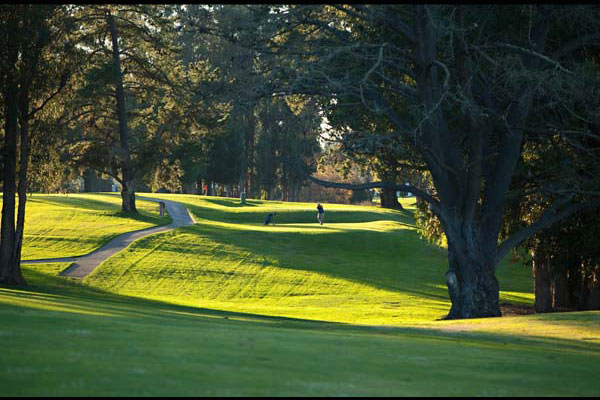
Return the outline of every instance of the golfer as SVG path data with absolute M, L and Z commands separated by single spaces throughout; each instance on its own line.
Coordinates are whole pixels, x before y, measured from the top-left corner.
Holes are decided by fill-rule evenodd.
M 264 225 L 269 225 L 270 222 L 272 226 L 273 224 L 274 226 L 273 218 L 276 213 L 269 213 L 266 218 Z
M 322 224 L 323 226 L 324 218 L 324 211 L 323 207 L 320 202 L 319 202 L 317 206 L 318 214 L 317 213 L 317 218 L 321 226 Z

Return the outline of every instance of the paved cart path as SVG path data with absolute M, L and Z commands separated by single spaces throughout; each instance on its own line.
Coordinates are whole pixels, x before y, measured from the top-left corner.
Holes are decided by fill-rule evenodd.
M 180 227 L 194 224 L 195 222 L 187 209 L 180 203 L 167 200 L 136 196 L 137 199 L 159 202 L 164 202 L 167 210 L 172 219 L 172 223 L 170 225 L 147 228 L 122 234 L 114 238 L 103 246 L 96 250 L 84 256 L 21 261 L 22 264 L 26 264 L 56 262 L 74 262 L 71 266 L 61 272 L 60 276 L 65 276 L 77 278 L 83 278 L 93 271 L 98 265 L 113 255 L 129 246 L 134 241 L 148 235 L 166 231 Z

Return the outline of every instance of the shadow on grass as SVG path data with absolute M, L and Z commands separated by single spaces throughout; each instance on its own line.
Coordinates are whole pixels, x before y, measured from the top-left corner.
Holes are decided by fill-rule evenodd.
M 187 208 L 200 218 L 211 221 L 246 224 L 242 229 L 220 225 L 216 227 L 200 223 L 195 225 L 203 232 L 195 232 L 193 227 L 189 231 L 203 235 L 219 243 L 236 246 L 258 256 L 269 256 L 279 259 L 281 267 L 324 273 L 361 283 L 366 283 L 386 290 L 406 292 L 435 299 L 448 300 L 447 289 L 443 276 L 447 266 L 447 250 L 426 242 L 419 237 L 412 210 L 355 211 L 331 210 L 326 212 L 326 223 L 322 226 L 316 225 L 315 211 L 289 211 L 282 209 L 273 208 L 277 213 L 274 219 L 275 227 L 298 228 L 298 232 L 265 231 L 263 222 L 268 212 L 245 211 L 238 213 L 220 210 L 195 204 L 186 203 Z M 377 277 L 365 275 L 363 271 L 344 268 L 345 263 L 342 261 L 339 268 L 319 268 L 320 264 L 309 260 L 300 265 L 290 259 L 290 251 L 296 254 L 310 252 L 310 256 L 316 256 L 316 260 L 333 261 L 338 250 L 353 252 L 363 267 L 375 264 L 388 266 L 388 274 L 381 273 Z M 421 283 L 404 279 L 394 264 L 409 263 L 415 258 L 414 265 L 427 266 L 429 271 L 406 269 L 410 276 L 422 275 Z M 367 227 L 363 227 L 357 224 L 372 221 L 392 221 L 399 225 L 383 233 Z M 501 282 L 502 292 L 521 292 L 524 286 L 513 279 Z M 326 239 L 320 235 L 304 234 L 301 229 L 306 229 L 328 231 Z M 381 253 L 383 249 L 394 249 L 395 252 L 375 260 L 369 256 L 375 253 Z M 341 227 L 330 223 L 357 223 L 356 227 Z M 302 225 L 299 221 L 308 222 L 311 226 Z M 529 298 L 518 302 L 530 302 Z M 256 225 L 257 229 L 252 229 L 251 225 Z M 442 284 L 442 289 L 434 287 Z M 263 202 L 265 207 L 270 203 Z
M 447 289 L 429 284 L 433 282 L 443 285 L 443 275 L 446 265 L 446 256 L 443 250 L 421 242 L 416 232 L 411 230 L 401 230 L 394 234 L 390 232 L 354 231 L 331 232 L 326 235 L 310 235 L 294 232 L 262 231 L 248 231 L 228 227 L 197 224 L 193 226 L 183 227 L 171 233 L 173 238 L 160 237 L 143 239 L 135 243 L 133 249 L 139 249 L 141 255 L 159 246 L 162 250 L 176 254 L 186 254 L 190 256 L 199 255 L 206 251 L 204 238 L 226 248 L 231 245 L 242 258 L 244 254 L 250 253 L 254 263 L 261 265 L 274 265 L 278 268 L 293 270 L 313 272 L 393 292 L 404 293 L 436 300 L 448 301 Z M 177 237 L 178 232 L 198 236 L 198 239 L 186 240 L 182 243 Z M 430 268 L 414 270 L 413 265 L 423 265 L 423 259 L 430 264 Z M 210 249 L 211 255 L 218 255 L 221 250 Z M 390 254 L 389 249 L 394 249 L 397 254 Z
M 114 203 L 106 202 L 95 199 L 70 196 L 66 195 L 62 196 L 52 195 L 43 195 L 37 194 L 33 196 L 29 196 L 27 201 L 31 203 L 37 203 L 51 205 L 61 207 L 76 207 L 80 209 L 90 210 L 99 211 L 97 210 L 106 211 L 114 211 L 116 206 Z M 89 194 L 98 195 L 95 193 L 91 193 Z
M 261 211 L 230 212 L 214 208 L 204 207 L 192 204 L 182 202 L 198 218 L 214 221 L 236 223 L 252 223 L 263 224 L 267 215 L 271 212 L 276 212 L 274 219 L 275 224 L 314 223 L 317 221 L 316 216 L 316 210 L 308 209 L 306 211 L 297 209 L 289 210 L 274 207 L 270 209 L 267 204 Z M 389 220 L 399 222 L 412 227 L 416 227 L 412 214 L 408 211 L 390 211 L 382 212 L 360 211 L 330 210 L 325 212 L 325 226 L 329 223 L 357 223 Z
M 100 212 L 104 212 L 112 217 L 118 218 L 129 219 L 161 225 L 170 223 L 172 221 L 170 216 L 161 217 L 153 215 L 143 210 L 138 210 L 138 213 L 129 213 L 122 211 L 118 205 L 110 202 L 105 202 L 97 199 L 74 197 L 69 197 L 68 195 L 62 196 L 42 195 L 38 194 L 33 197 L 28 197 L 28 202 L 50 205 L 61 207 L 72 207 L 80 210 L 84 210 Z M 103 196 L 109 198 L 115 198 L 115 195 L 103 193 L 89 193 L 90 195 L 99 196 Z
M 149 221 L 155 224 L 148 227 L 136 229 L 119 233 L 116 233 L 90 239 L 79 237 L 72 237 L 68 238 L 62 237 L 56 237 L 56 241 L 64 244 L 71 243 L 84 243 L 93 244 L 94 246 L 85 251 L 72 253 L 68 255 L 62 255 L 55 257 L 33 257 L 25 254 L 21 262 L 26 263 L 30 261 L 43 260 L 55 260 L 59 263 L 59 259 L 78 257 L 83 257 L 100 250 L 112 240 L 120 236 L 124 236 L 135 232 L 148 230 L 168 225 L 172 222 L 171 217 L 162 217 L 161 223 L 157 223 L 156 219 Z M 54 236 L 46 235 L 28 235 L 24 235 L 25 245 L 30 246 L 29 241 L 38 237 L 42 237 L 44 239 L 50 239 Z
M 511 334 L 497 334 L 474 332 L 446 332 L 440 322 L 440 329 L 411 327 L 356 325 L 352 324 L 226 311 L 197 307 L 176 305 L 167 302 L 115 294 L 87 286 L 75 279 L 49 275 L 26 269 L 25 274 L 30 286 L 12 286 L 0 285 L 0 307 L 26 307 L 53 312 L 64 312 L 80 314 L 90 318 L 126 318 L 134 322 L 134 318 L 155 318 L 174 326 L 184 323 L 209 323 L 234 324 L 240 327 L 266 327 L 347 334 L 345 333 L 387 335 L 425 340 L 442 340 L 454 342 L 458 344 L 492 345 L 533 347 L 537 350 L 555 351 L 564 349 L 589 353 L 600 353 L 600 344 L 574 340 L 534 336 L 522 336 Z M 570 321 L 576 323 L 579 316 L 566 313 L 560 316 L 565 322 Z
M 231 198 L 215 199 L 210 199 L 204 198 L 203 200 L 210 203 L 219 205 L 227 207 L 253 207 L 261 205 L 261 201 L 251 200 L 246 200 L 246 204 L 241 204 L 240 199 Z

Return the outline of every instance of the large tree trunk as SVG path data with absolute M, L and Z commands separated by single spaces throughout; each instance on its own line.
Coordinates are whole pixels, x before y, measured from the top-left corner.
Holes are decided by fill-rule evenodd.
M 403 210 L 402 205 L 398 202 L 397 195 L 397 191 L 394 189 L 386 188 L 382 188 L 380 196 L 381 203 L 381 207 L 384 208 Z
M 134 172 L 129 147 L 127 120 L 125 105 L 125 98 L 122 74 L 120 63 L 120 54 L 118 42 L 118 31 L 112 14 L 108 10 L 107 16 L 112 42 L 112 48 L 116 89 L 115 94 L 116 98 L 119 127 L 120 144 L 122 152 L 121 157 L 122 179 L 123 177 L 122 190 L 122 210 L 129 213 L 137 213 L 135 202 L 135 191 Z
M 467 244 L 475 242 L 472 237 L 457 245 L 449 240 L 448 247 L 449 270 L 445 275 L 452 304 L 451 309 L 446 319 L 476 318 L 501 316 L 499 304 L 499 284 L 495 274 L 495 266 L 491 263 L 484 260 L 493 258 L 483 256 L 482 247 L 475 252 L 460 250 L 468 248 Z

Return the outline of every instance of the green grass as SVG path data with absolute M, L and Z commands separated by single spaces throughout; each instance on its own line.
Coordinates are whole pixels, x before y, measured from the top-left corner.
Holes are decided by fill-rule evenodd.
M 23 260 L 78 256 L 86 254 L 98 248 L 117 235 L 131 231 L 169 223 L 170 217 L 160 217 L 157 203 L 138 200 L 136 204 L 140 215 L 132 217 L 120 210 L 121 197 L 109 194 L 85 194 L 49 195 L 35 194 L 28 197 L 26 209 L 26 223 L 22 255 Z
M 442 317 L 448 312 L 450 305 L 443 277 L 447 267 L 446 251 L 419 239 L 410 210 L 414 207 L 414 199 L 403 200 L 408 211 L 383 210 L 378 208 L 326 204 L 326 223 L 322 226 L 316 223 L 315 204 L 260 201 L 251 200 L 247 206 L 239 207 L 239 200 L 178 195 L 155 195 L 168 199 L 176 199 L 188 206 L 198 224 L 172 232 L 143 239 L 109 260 L 85 279 L 85 284 L 112 292 L 166 301 L 184 305 L 337 322 L 369 324 L 423 324 Z M 531 304 L 533 298 L 530 272 L 521 265 L 507 263 L 500 269 L 501 301 Z M 269 211 L 276 211 L 276 226 L 263 226 L 264 218 Z
M 527 332 L 497 334 L 451 331 L 449 323 L 440 321 L 433 328 L 371 327 L 238 313 L 183 306 L 103 292 L 50 274 L 60 269 L 49 265 L 38 265 L 25 271 L 32 286 L 26 288 L 0 289 L 2 353 L 0 364 L 0 382 L 4 396 L 481 396 L 594 396 L 599 394 L 597 379 L 600 343 L 574 339 L 530 336 Z M 511 325 L 511 320 L 556 322 L 597 332 L 600 312 L 590 312 L 494 319 Z
M 600 312 L 561 313 L 454 321 L 437 321 L 450 307 L 442 277 L 446 267 L 445 251 L 418 240 L 410 212 L 385 211 L 377 208 L 326 205 L 326 225 L 318 226 L 313 204 L 249 201 L 243 208 L 234 199 L 152 194 L 188 204 L 198 224 L 139 240 L 130 248 L 114 256 L 83 281 L 57 276 L 68 264 L 23 265 L 29 287 L 0 287 L 0 352 L 0 386 L 5 396 L 516 396 L 599 396 L 600 388 L 597 382 L 600 358 Z M 532 304 L 530 270 L 507 261 L 499 271 L 503 302 Z M 268 211 L 278 211 L 275 227 L 261 225 Z

